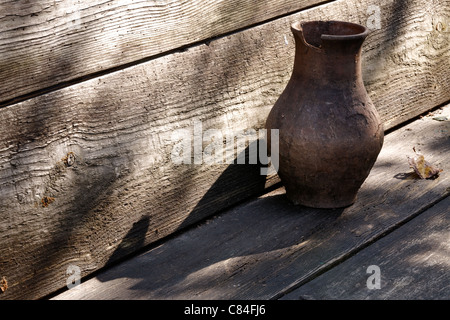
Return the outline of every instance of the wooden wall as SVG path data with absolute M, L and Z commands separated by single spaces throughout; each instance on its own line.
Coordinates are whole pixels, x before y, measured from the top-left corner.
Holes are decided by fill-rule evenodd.
M 170 159 L 174 144 L 172 133 L 179 129 L 192 130 L 195 123 L 202 122 L 204 131 L 210 128 L 233 134 L 241 130 L 262 128 L 268 113 L 289 79 L 294 55 L 290 24 L 298 20 L 345 20 L 371 26 L 372 30 L 363 47 L 363 73 L 367 90 L 383 119 L 387 130 L 450 100 L 450 58 L 449 49 L 450 0 L 386 0 L 379 1 L 257 0 L 160 0 L 146 1 L 116 0 L 105 1 L 91 0 L 2 0 L 0 5 L 0 276 L 8 281 L 8 289 L 0 295 L 0 299 L 38 299 L 66 286 L 67 267 L 77 265 L 85 276 L 143 247 L 264 190 L 279 181 L 276 175 L 260 176 L 258 165 L 177 165 Z

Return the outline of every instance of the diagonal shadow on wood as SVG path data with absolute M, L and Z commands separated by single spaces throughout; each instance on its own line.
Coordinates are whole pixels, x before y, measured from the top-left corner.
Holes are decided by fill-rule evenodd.
M 235 210 L 224 215 L 219 215 L 202 222 L 202 233 L 193 233 L 185 232 L 161 244 L 156 245 L 151 256 L 141 255 L 133 259 L 133 263 L 125 261 L 97 275 L 98 280 L 105 282 L 124 277 L 131 279 L 131 291 L 149 291 L 156 296 L 152 298 L 186 298 L 186 292 L 198 292 L 205 288 L 214 288 L 214 284 L 226 279 L 243 268 L 251 267 L 252 263 L 261 259 L 267 259 L 267 264 L 274 260 L 292 247 L 297 246 L 319 229 L 333 223 L 343 213 L 344 209 L 329 210 L 308 208 L 293 205 L 286 199 L 284 194 L 275 194 L 240 206 Z M 231 164 L 210 188 L 185 220 L 179 227 L 179 231 L 190 225 L 200 217 L 206 216 L 205 211 L 213 211 L 217 206 L 223 207 L 229 199 L 228 195 L 233 188 L 238 188 L 233 178 L 238 174 L 246 176 L 254 185 L 253 191 L 263 192 L 266 178 L 260 175 L 261 164 Z M 143 217 L 139 222 L 135 223 L 111 257 L 107 265 L 120 260 L 128 253 L 130 244 L 136 245 L 144 242 L 149 224 L 149 217 Z M 238 200 L 247 200 L 252 194 L 237 193 Z M 205 258 L 200 262 L 195 258 L 199 253 Z M 286 235 L 280 238 L 271 236 L 279 233 Z M 243 230 L 241 226 L 253 226 Z M 248 158 L 248 147 L 245 153 Z M 133 298 L 132 292 L 129 298 Z M 234 204 L 237 199 L 233 198 Z
M 238 157 L 235 158 L 234 163 L 228 166 L 189 213 L 186 217 L 178 226 L 175 232 L 184 230 L 192 226 L 210 216 L 235 204 L 248 199 L 256 194 L 262 194 L 266 189 L 266 176 L 260 174 L 260 169 L 264 166 L 260 163 L 256 164 L 249 164 L 249 146 L 242 152 L 245 157 L 245 164 L 236 164 Z M 158 217 L 147 215 L 138 220 L 123 238 L 118 246 L 112 254 L 105 265 L 107 266 L 124 259 L 131 254 L 137 249 L 145 246 L 145 241 L 148 236 L 153 220 Z M 189 179 L 183 189 L 195 187 Z M 187 195 L 182 192 L 178 197 L 181 202 Z M 242 189 L 242 181 L 249 183 Z

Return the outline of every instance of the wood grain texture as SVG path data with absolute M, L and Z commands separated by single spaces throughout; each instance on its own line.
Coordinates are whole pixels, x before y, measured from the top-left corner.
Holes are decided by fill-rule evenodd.
M 387 135 L 384 147 L 374 168 L 359 193 L 357 201 L 352 207 L 336 210 L 312 209 L 290 204 L 285 197 L 284 187 L 231 209 L 199 226 L 163 243 L 157 247 L 104 271 L 74 288 L 59 295 L 54 299 L 267 299 L 278 298 L 299 285 L 310 280 L 373 243 L 381 242 L 386 234 L 402 226 L 411 219 L 422 219 L 421 215 L 434 203 L 438 203 L 450 194 L 449 186 L 450 122 L 439 122 L 426 117 Z M 432 180 L 421 180 L 414 177 L 405 157 L 412 152 L 412 146 L 419 148 L 429 161 L 444 170 L 439 178 Z M 435 226 L 440 235 L 445 235 L 446 225 Z M 435 246 L 415 253 L 434 253 Z M 435 234 L 429 238 L 437 239 Z M 445 110 L 450 113 L 450 106 Z
M 395 300 L 450 300 L 450 275 L 449 271 L 450 241 L 450 219 L 449 214 L 450 198 L 447 197 L 400 228 L 366 248 L 341 264 L 283 297 L 284 300 L 299 299 L 341 299 L 362 300 L 372 299 Z M 367 288 L 367 280 L 374 272 L 367 272 L 368 266 L 377 265 L 380 269 L 380 287 L 371 289 Z M 374 283 L 371 277 L 369 285 Z
M 356 6 L 342 0 L 282 18 L 203 44 L 55 91 L 0 109 L 0 188 L 0 214 L 2 218 L 0 225 L 0 270 L 9 280 L 8 294 L 0 298 L 37 298 L 65 286 L 67 266 L 74 264 L 79 265 L 84 276 L 142 247 L 260 192 L 279 180 L 276 176 L 263 177 L 259 173 L 259 165 L 176 165 L 170 160 L 174 144 L 172 133 L 179 129 L 192 130 L 196 122 L 201 121 L 204 129 L 216 129 L 225 135 L 262 127 L 270 109 L 288 81 L 293 60 L 293 46 L 289 25 L 298 19 L 343 19 L 358 22 L 366 22 L 368 2 L 359 2 Z M 382 29 L 374 31 L 365 44 L 365 70 L 373 70 L 369 77 L 368 89 L 388 128 L 449 99 L 449 72 L 442 72 L 448 65 L 448 43 L 442 30 L 426 29 L 428 18 L 435 12 L 444 17 L 449 11 L 444 2 L 435 2 L 429 8 L 413 1 L 408 2 L 408 10 L 414 13 L 414 20 L 407 13 L 395 19 L 399 8 L 396 1 L 385 1 L 382 5 Z M 428 56 L 418 62 L 408 56 L 392 61 L 393 54 L 411 46 Z M 70 166 L 66 160 L 71 151 L 76 157 Z M 47 206 L 41 206 L 44 199 L 54 200 Z
M 319 0 L 279 0 L 275 1 L 231 0 L 185 0 L 181 1 L 175 0 L 57 0 L 31 1 L 4 0 L 0 1 L 0 102 L 7 100 L 99 72 L 144 59 L 203 40 L 211 38 L 316 4 L 324 2 Z

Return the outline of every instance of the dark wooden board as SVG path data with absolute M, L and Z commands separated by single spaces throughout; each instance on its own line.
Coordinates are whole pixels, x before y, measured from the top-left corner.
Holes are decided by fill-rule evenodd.
M 447 197 L 412 220 L 342 263 L 283 297 L 284 300 L 301 299 L 350 299 L 354 300 L 367 299 L 414 300 L 450 300 L 450 198 Z M 374 271 L 369 266 L 377 266 L 380 270 Z M 375 276 L 380 275 L 379 288 Z
M 449 195 L 450 141 L 449 135 L 450 121 L 434 121 L 431 116 L 414 122 L 387 135 L 384 147 L 370 175 L 359 192 L 357 201 L 352 207 L 336 210 L 324 210 L 293 206 L 286 200 L 283 187 L 236 207 L 140 255 L 104 271 L 73 289 L 59 295 L 55 299 L 266 299 L 277 298 L 338 264 L 425 211 Z M 413 154 L 412 146 L 421 150 L 430 162 L 444 169 L 439 178 L 432 180 L 418 180 L 412 173 L 405 156 Z

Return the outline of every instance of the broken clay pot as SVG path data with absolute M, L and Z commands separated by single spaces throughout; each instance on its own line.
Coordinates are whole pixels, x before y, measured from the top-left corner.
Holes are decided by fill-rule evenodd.
M 354 203 L 358 191 L 368 175 L 375 162 L 382 147 L 384 137 L 383 128 L 380 118 L 364 86 L 361 69 L 361 49 L 368 32 L 365 27 L 354 23 L 335 21 L 295 22 L 291 27 L 296 44 L 294 66 L 291 77 L 285 89 L 271 110 L 266 123 L 266 129 L 279 129 L 279 176 L 286 189 L 286 195 L 293 203 L 316 208 L 336 208 L 349 206 Z M 270 138 L 269 134 L 268 141 L 270 150 Z

